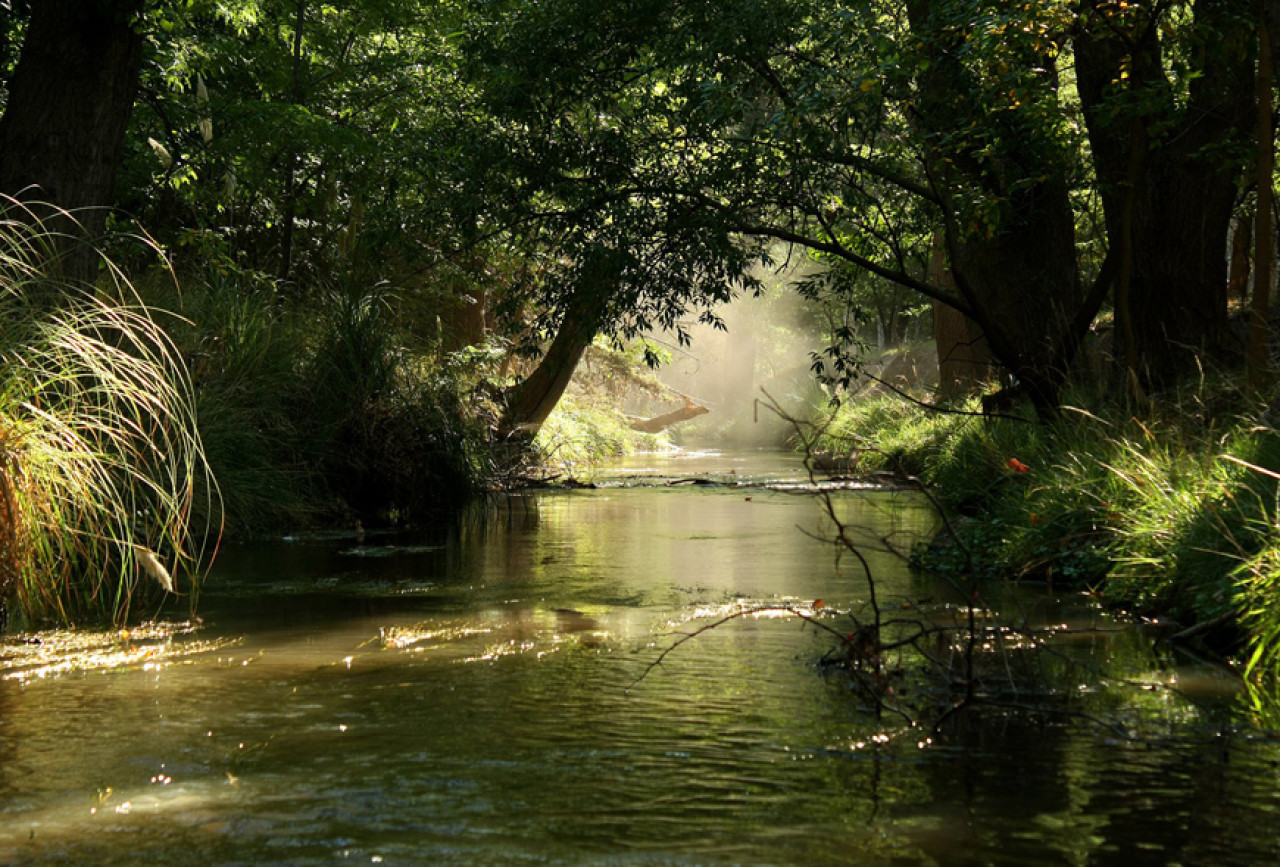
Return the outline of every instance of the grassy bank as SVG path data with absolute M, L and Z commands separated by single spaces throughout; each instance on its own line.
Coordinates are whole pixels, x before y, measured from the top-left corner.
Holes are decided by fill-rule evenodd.
M 1280 675 L 1280 530 L 1277 526 L 1277 474 L 1280 470 L 1280 432 L 1227 391 L 1200 389 L 1167 401 L 1138 418 L 1118 408 L 1102 413 L 1070 408 L 1049 425 L 931 412 L 895 396 L 843 406 L 828 422 L 821 446 L 834 452 L 857 452 L 860 469 L 898 468 L 929 484 L 958 519 L 959 544 L 940 543 L 916 554 L 921 566 L 952 571 L 975 568 L 982 577 L 1052 582 L 1056 588 L 1088 590 L 1137 615 L 1158 616 L 1178 622 L 1173 629 L 1238 657 L 1254 675 Z
M 587 394 L 578 391 L 566 394 L 541 429 L 535 443 L 539 460 L 548 470 L 579 481 L 589 480 L 597 463 L 610 458 L 633 453 L 669 450 L 673 448 L 667 434 L 646 434 L 631 429 L 625 416 L 615 408 Z

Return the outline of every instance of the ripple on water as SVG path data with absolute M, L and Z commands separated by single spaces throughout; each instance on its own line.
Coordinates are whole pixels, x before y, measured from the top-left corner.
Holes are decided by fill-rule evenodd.
M 813 663 L 831 643 L 826 635 L 790 615 L 740 617 L 690 640 L 649 668 L 682 635 L 751 605 L 794 605 L 814 614 L 858 605 L 864 589 L 857 570 L 838 571 L 829 548 L 794 530 L 813 504 L 788 494 L 652 489 L 531 495 L 492 524 L 464 526 L 444 544 L 377 537 L 382 552 L 353 555 L 351 537 L 233 550 L 205 598 L 210 627 L 145 638 L 83 633 L 78 665 L 41 679 L 0 681 L 0 861 L 35 863 L 327 863 L 338 861 L 451 864 L 634 864 L 1267 863 L 1279 838 L 1276 743 L 1200 737 L 1212 702 L 1231 700 L 1205 687 L 1191 703 L 1170 692 L 1119 691 L 1098 678 L 1076 699 L 1081 670 L 1055 662 L 1044 695 L 1113 719 L 1141 719 L 1162 737 L 1134 745 L 1082 719 L 999 711 L 957 722 L 926 749 L 922 732 L 860 713 L 840 677 L 823 677 Z M 1064 635 L 1062 655 L 1169 680 L 1148 636 L 1081 631 Z M 926 527 L 919 513 L 875 495 L 841 494 L 840 510 L 874 537 Z M 957 598 L 885 558 L 873 564 L 893 599 L 939 600 L 929 614 L 950 621 Z M 1093 616 L 1020 590 L 1019 611 L 1030 622 L 1088 624 Z M 90 668 L 92 654 L 133 645 L 170 653 L 159 670 L 134 657 Z M 3 663 L 14 673 L 59 663 L 18 650 Z

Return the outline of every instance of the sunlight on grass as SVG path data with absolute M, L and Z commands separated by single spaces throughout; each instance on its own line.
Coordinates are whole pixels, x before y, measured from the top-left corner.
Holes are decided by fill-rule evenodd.
M 117 267 L 103 256 L 97 287 L 78 286 L 61 278 L 51 233 L 32 213 L 9 201 L 0 205 L 0 448 L 0 585 L 29 623 L 105 620 L 121 624 L 162 590 L 195 595 L 203 545 L 211 528 L 188 526 L 197 496 L 215 500 L 218 492 L 207 472 L 195 423 L 193 393 L 181 357 Z
M 946 573 L 974 568 L 980 577 L 1039 581 L 1061 589 L 1083 589 L 1137 616 L 1160 617 L 1181 629 L 1218 630 L 1220 642 L 1240 641 L 1249 674 L 1280 676 L 1280 610 L 1271 603 L 1280 585 L 1280 528 L 1277 499 L 1280 482 L 1280 433 L 1257 416 L 1258 409 L 1238 398 L 1235 413 L 1205 406 L 1203 385 L 1165 396 L 1159 411 L 1140 421 L 1120 406 L 1088 412 L 1066 406 L 1061 420 L 1043 425 L 928 412 L 896 397 L 843 407 L 829 420 L 821 446 L 833 453 L 857 452 L 862 470 L 888 467 L 913 474 L 936 490 L 955 514 L 961 545 L 944 540 L 917 550 L 916 564 Z

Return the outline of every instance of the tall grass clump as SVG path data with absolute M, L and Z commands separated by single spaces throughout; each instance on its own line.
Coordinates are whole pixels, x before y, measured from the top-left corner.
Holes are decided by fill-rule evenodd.
M 171 279 L 147 280 L 144 289 L 150 302 L 178 314 L 170 331 L 189 364 L 205 453 L 221 490 L 220 515 L 214 516 L 231 535 L 248 536 L 306 526 L 323 511 L 324 494 L 316 465 L 315 436 L 308 417 L 309 385 L 300 374 L 311 352 L 305 319 L 280 299 L 275 283 L 267 276 L 243 269 L 209 266 L 184 275 L 180 294 Z
M 226 526 L 233 537 L 258 537 L 303 528 L 410 522 L 454 507 L 485 485 L 488 476 L 485 401 L 473 392 L 479 362 L 466 353 L 443 354 L 436 343 L 415 338 L 403 318 L 401 299 L 384 285 L 281 288 L 273 278 L 223 260 L 202 263 L 183 278 L 181 295 L 149 284 L 154 302 L 180 313 L 184 323 L 173 332 L 190 364 L 207 456 L 219 481 Z
M 28 209 L 6 199 L 0 209 L 0 593 L 27 622 L 125 621 L 165 592 L 195 595 L 201 548 L 209 528 L 190 525 L 197 497 L 216 498 L 216 489 L 208 477 L 194 418 L 194 399 L 186 370 L 171 342 L 114 264 L 102 256 L 98 288 L 78 285 L 61 277 L 61 253 L 69 240 Z M 58 226 L 72 225 L 71 215 L 57 212 Z

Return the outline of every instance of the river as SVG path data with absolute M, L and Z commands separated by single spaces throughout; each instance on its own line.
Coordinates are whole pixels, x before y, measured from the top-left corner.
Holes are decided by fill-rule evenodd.
M 1149 632 L 1107 617 L 1087 597 L 1030 587 L 994 593 L 999 616 L 1059 630 L 1041 675 L 1001 706 L 953 715 L 938 733 L 893 714 L 871 714 L 845 674 L 817 664 L 834 639 L 784 611 L 740 617 L 689 640 L 652 665 L 680 634 L 745 607 L 791 605 L 835 625 L 867 599 L 864 573 L 848 555 L 838 560 L 819 501 L 794 489 L 804 476 L 795 458 L 764 452 L 705 456 L 630 458 L 588 490 L 532 492 L 495 501 L 454 523 L 413 535 L 306 537 L 224 547 L 201 599 L 199 624 L 177 612 L 135 631 L 52 633 L 6 643 L 0 692 L 0 863 L 383 864 L 1257 864 L 1274 862 L 1280 849 L 1280 741 L 1252 721 L 1236 683 L 1211 665 L 1173 656 Z M 932 533 L 937 522 L 921 497 L 900 492 L 852 490 L 832 494 L 840 520 L 903 549 Z M 954 590 L 906 570 L 900 559 L 870 540 L 866 553 L 884 607 L 936 612 L 957 611 Z

